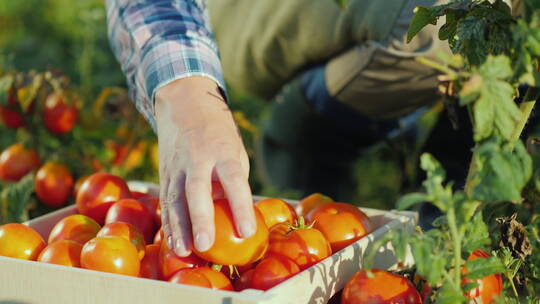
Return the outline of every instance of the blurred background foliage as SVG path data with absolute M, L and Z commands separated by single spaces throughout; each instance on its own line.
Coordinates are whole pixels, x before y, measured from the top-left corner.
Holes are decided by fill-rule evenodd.
M 0 1 L 0 65 L 4 71 L 15 70 L 23 72 L 33 70 L 40 72 L 50 70 L 62 73 L 71 79 L 71 86 L 76 87 L 82 102 L 82 116 L 91 111 L 97 102 L 106 101 L 105 110 L 114 112 L 128 107 L 127 114 L 139 117 L 134 121 L 139 121 L 140 117 L 125 97 L 110 98 L 111 90 L 125 87 L 125 81 L 119 65 L 111 52 L 107 38 L 105 8 L 102 0 L 80 0 L 76 1 L 62 0 L 26 0 L 24 1 Z M 410 185 L 412 180 L 416 179 L 416 165 L 419 149 L 409 145 L 397 150 L 395 145 L 381 143 L 364 152 L 362 157 L 355 165 L 358 184 L 353 203 L 365 206 L 388 209 L 394 207 L 395 200 L 405 185 Z M 157 182 L 157 169 L 151 159 L 156 157 L 156 138 L 146 123 L 139 122 L 136 127 L 134 138 L 128 138 L 126 130 L 133 130 L 133 126 L 119 120 L 122 116 L 108 115 L 110 121 L 93 122 L 109 125 L 99 129 L 112 139 L 103 148 L 105 154 L 111 153 L 111 147 L 124 145 L 124 154 L 134 149 L 141 150 L 139 164 L 121 168 L 104 165 L 105 169 L 113 171 L 129 179 L 141 179 Z M 259 130 L 259 123 L 267 108 L 265 102 L 239 93 L 230 88 L 231 106 L 249 152 L 253 158 L 253 141 Z M 253 192 L 257 194 L 298 198 L 298 193 L 291 191 L 278 191 L 267 186 L 263 186 L 256 173 L 257 168 L 252 168 L 251 180 Z M 4 148 L 16 141 L 16 133 L 0 127 L 0 149 Z M 426 126 L 431 126 L 438 113 L 424 117 Z M 110 155 L 101 160 L 112 159 Z M 406 160 L 404 165 L 404 150 Z

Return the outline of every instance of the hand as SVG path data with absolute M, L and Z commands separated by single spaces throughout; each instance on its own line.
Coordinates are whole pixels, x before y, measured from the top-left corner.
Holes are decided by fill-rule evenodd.
M 157 90 L 155 105 L 159 150 L 160 195 L 164 240 L 180 256 L 186 256 L 190 254 L 193 242 L 198 251 L 206 251 L 214 244 L 215 235 L 212 184 L 221 184 L 229 202 L 237 230 L 243 238 L 254 234 L 256 229 L 251 192 L 248 181 L 249 169 L 249 160 L 231 113 L 223 99 L 215 82 L 206 77 L 189 77 L 172 82 Z M 221 194 L 214 192 L 214 196 Z

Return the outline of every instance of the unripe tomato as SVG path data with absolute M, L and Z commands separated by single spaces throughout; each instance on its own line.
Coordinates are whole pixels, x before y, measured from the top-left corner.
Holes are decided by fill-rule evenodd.
M 112 222 L 114 223 L 109 223 L 103 226 L 97 235 L 98 237 L 105 236 L 117 236 L 122 237 L 132 243 L 136 247 L 139 254 L 139 259 L 142 260 L 145 254 L 145 248 L 146 244 L 142 235 L 138 229 L 132 225 L 128 223 L 124 222 Z
M 479 286 L 467 292 L 466 297 L 470 299 L 481 300 L 481 303 L 486 304 L 492 303 L 497 296 L 500 296 L 503 288 L 502 283 L 501 274 L 494 274 L 485 277 L 481 279 L 475 281 Z M 489 254 L 482 250 L 475 250 L 468 258 L 469 261 L 475 260 L 479 258 L 488 258 Z M 463 279 L 465 285 L 470 281 L 466 279 Z M 463 272 L 464 274 L 467 272 L 465 268 Z
M 78 117 L 78 111 L 75 107 L 67 105 L 63 100 L 61 96 L 55 92 L 53 92 L 48 96 L 46 100 L 45 105 L 43 112 L 43 120 L 46 127 L 49 131 L 55 134 L 61 134 L 69 132 L 72 129 L 76 122 Z
M 124 238 L 116 236 L 105 236 L 103 237 L 97 237 L 91 240 L 84 245 L 81 254 L 81 267 L 88 269 L 132 276 L 138 276 L 140 269 L 140 264 L 139 255 L 134 245 Z
M 361 270 L 352 276 L 344 287 L 342 295 L 342 304 L 392 304 L 396 303 L 405 304 L 421 304 L 422 302 L 420 295 L 412 283 L 407 279 L 396 274 L 377 269 L 371 269 L 374 277 L 369 278 L 365 270 Z
M 198 267 L 202 266 L 206 266 L 207 262 L 201 259 L 192 253 L 186 257 L 181 257 L 175 254 L 172 250 L 168 248 L 166 242 L 161 242 L 160 254 L 159 255 L 159 264 L 161 275 L 164 280 L 168 280 L 174 273 L 181 269 Z
M 78 214 L 71 215 L 64 218 L 55 224 L 50 233 L 48 239 L 48 244 L 61 240 L 71 240 L 83 244 L 95 237 L 101 228 L 99 224 L 89 217 Z
M 267 256 L 276 255 L 281 255 L 289 258 L 295 262 L 300 268 L 302 270 L 307 268 L 330 256 L 332 253 L 330 245 L 322 233 L 317 229 L 306 227 L 294 228 L 291 232 L 290 229 L 285 229 L 283 225 L 277 225 L 271 232 L 269 250 L 268 248 Z
M 274 198 L 270 198 L 268 199 L 264 199 L 255 203 L 255 206 L 262 214 L 267 227 L 270 228 L 277 224 L 284 223 L 294 224 L 297 217 L 294 208 L 283 200 Z
M 255 267 L 251 283 L 251 288 L 263 290 L 269 289 L 293 276 L 298 273 L 299 273 L 300 269 L 294 261 L 284 256 L 277 255 L 271 256 L 264 259 Z
M 138 201 L 133 199 L 121 199 L 112 205 L 108 211 L 105 219 L 105 223 L 122 222 L 129 223 L 137 228 L 143 235 L 145 240 L 148 244 L 152 243 L 153 238 L 157 229 L 154 217 L 145 206 L 145 205 Z
M 235 227 L 232 213 L 227 200 L 223 199 L 214 201 L 215 242 L 209 250 L 202 252 L 194 249 L 195 254 L 202 258 L 215 264 L 224 265 L 245 265 L 256 261 L 262 258 L 268 247 L 268 229 L 260 212 L 254 207 L 257 228 L 255 234 L 248 238 L 241 238 L 237 232 Z
M 39 168 L 40 160 L 36 151 L 31 149 L 27 149 L 21 144 L 14 144 L 4 150 L 0 155 L 0 179 L 6 181 L 17 181 L 33 170 Z
M 24 121 L 20 113 L 16 110 L 19 106 L 15 98 L 15 93 L 11 90 L 8 94 L 8 105 L 0 105 L 0 118 L 4 125 L 9 128 L 16 129 L 24 126 Z
M 97 221 L 100 225 L 104 223 L 107 212 L 112 204 L 118 200 L 131 197 L 131 193 L 125 181 L 121 178 L 112 174 L 102 173 L 94 173 L 85 180 L 77 194 L 76 203 L 79 213 L 90 217 Z
M 224 274 L 209 267 L 201 267 L 197 268 L 189 269 L 184 269 L 180 270 L 172 276 L 169 282 L 199 286 L 204 287 L 208 287 L 214 289 L 227 290 L 232 291 L 234 290 L 231 282 Z M 206 282 L 205 279 L 210 283 L 210 287 L 206 285 Z
M 0 256 L 4 256 L 9 257 L 26 260 L 36 260 L 41 251 L 45 248 L 46 244 L 40 234 L 30 227 L 17 223 L 9 223 L 4 225 L 0 226 Z
M 237 291 L 243 291 L 241 290 L 252 288 L 251 284 L 255 269 L 250 269 L 245 272 L 241 274 L 239 278 L 234 282 L 234 289 Z
M 296 208 L 296 212 L 298 216 L 303 216 L 305 217 L 311 210 L 320 205 L 334 201 L 329 197 L 319 193 L 313 193 L 300 201 Z
M 35 182 L 35 192 L 41 202 L 50 207 L 59 207 L 67 203 L 72 192 L 73 182 L 73 178 L 69 169 L 69 168 L 61 164 L 53 162 L 46 162 L 37 172 Z
M 41 262 L 60 265 L 72 267 L 80 267 L 80 257 L 83 245 L 74 241 L 68 240 L 61 240 L 50 244 L 45 247 L 39 256 L 37 261 Z
M 141 266 L 139 276 L 140 277 L 151 279 L 160 280 L 161 277 L 160 272 L 159 261 L 160 245 L 153 244 L 146 246 L 145 253 L 144 257 L 141 262 Z
M 307 216 L 308 221 L 314 223 L 313 227 L 321 231 L 332 247 L 332 252 L 336 252 L 340 250 L 373 231 L 373 224 L 367 215 L 356 207 L 350 204 L 333 202 L 321 205 L 311 210 Z

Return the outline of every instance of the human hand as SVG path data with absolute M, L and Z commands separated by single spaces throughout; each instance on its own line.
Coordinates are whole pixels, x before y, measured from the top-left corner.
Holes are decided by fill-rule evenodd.
M 180 256 L 188 256 L 193 245 L 200 251 L 207 251 L 214 244 L 215 234 L 213 199 L 224 194 L 228 199 L 237 230 L 243 238 L 255 234 L 255 218 L 252 203 L 252 196 L 248 181 L 249 169 L 249 160 L 231 113 L 223 99 L 215 82 L 206 77 L 190 77 L 174 81 L 157 90 L 155 105 L 159 150 L 160 195 L 164 241 Z M 212 191 L 212 184 L 217 185 L 221 184 L 223 188 L 217 187 Z

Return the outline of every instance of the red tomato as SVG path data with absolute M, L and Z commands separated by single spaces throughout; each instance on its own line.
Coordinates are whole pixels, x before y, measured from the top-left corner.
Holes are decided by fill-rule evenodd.
M 15 94 L 12 90 L 8 95 L 8 104 L 0 106 L 0 119 L 4 124 L 6 126 L 13 129 L 16 129 L 24 126 L 24 121 L 21 114 L 18 110 L 19 106 L 15 98 Z
M 121 178 L 112 174 L 102 173 L 95 173 L 88 177 L 83 183 L 77 194 L 76 202 L 79 213 L 89 216 L 101 224 L 104 223 L 107 212 L 113 203 L 118 200 L 131 197 L 131 193 L 125 181 Z
M 330 244 L 334 253 L 340 250 L 373 231 L 374 226 L 368 216 L 356 207 L 350 204 L 333 202 L 321 205 L 311 210 L 307 216 L 308 221 L 314 223 L 313 227 L 321 231 Z
M 82 184 L 83 184 L 90 175 L 84 175 L 86 176 L 79 177 L 76 181 L 73 188 L 73 196 L 76 197 Z
M 48 241 L 49 244 L 61 240 L 71 240 L 83 244 L 95 237 L 101 228 L 99 224 L 92 219 L 86 216 L 78 214 L 68 216 L 57 222 L 49 234 Z
M 38 261 L 41 262 L 60 265 L 72 267 L 80 267 L 80 257 L 83 245 L 74 241 L 68 240 L 61 240 L 48 245 L 41 253 L 38 258 Z
M 258 210 L 254 208 L 256 219 L 257 229 L 254 235 L 248 238 L 241 238 L 237 232 L 234 224 L 233 217 L 227 200 L 216 200 L 214 203 L 215 242 L 211 248 L 205 252 L 201 252 L 194 249 L 195 254 L 204 259 L 213 263 L 221 265 L 245 265 L 259 260 L 264 254 L 268 247 L 268 229 L 264 223 L 264 219 Z
M 153 244 L 146 246 L 144 258 L 142 259 L 141 264 L 139 276 L 145 278 L 158 280 L 161 278 L 160 273 L 159 261 L 160 245 Z
M 369 278 L 365 270 L 361 270 L 352 276 L 344 287 L 342 295 L 342 304 L 360 304 L 364 303 L 377 304 L 392 304 L 396 303 L 405 304 L 421 304 L 422 302 L 420 295 L 412 283 L 404 277 L 392 273 L 377 269 L 372 269 L 373 278 Z
M 145 206 L 150 212 L 153 215 L 155 223 L 159 226 L 161 226 L 160 202 L 158 198 L 152 197 L 147 195 L 147 196 L 136 199 L 140 202 L 145 205 Z
M 164 236 L 163 234 L 163 230 L 161 227 L 156 233 L 153 240 L 153 244 L 159 244 L 161 243 Z
M 469 291 L 465 296 L 470 299 L 481 300 L 481 303 L 486 304 L 492 303 L 496 297 L 500 295 L 503 289 L 502 284 L 501 274 L 494 274 L 485 277 L 476 281 L 480 285 L 474 289 Z M 488 258 L 489 254 L 482 250 L 475 250 L 468 258 L 468 260 L 475 260 L 479 258 Z M 465 285 L 469 281 L 467 279 L 463 279 Z M 466 274 L 466 269 L 462 272 Z
M 234 289 L 237 291 L 243 291 L 241 290 L 252 288 L 251 284 L 255 269 L 250 269 L 245 272 L 241 274 L 239 278 L 234 282 Z
M 98 237 L 105 236 L 117 236 L 122 237 L 132 243 L 136 247 L 139 254 L 139 259 L 143 259 L 145 252 L 145 248 L 146 244 L 142 235 L 137 228 L 132 225 L 128 223 L 122 222 L 112 222 L 114 223 L 109 223 L 103 226 L 97 235 Z
M 284 201 L 279 199 L 273 198 L 264 199 L 255 203 L 255 207 L 260 211 L 264 218 L 267 227 L 270 228 L 277 224 L 284 223 L 294 224 L 297 217 L 294 208 L 290 205 Z
M 295 228 L 291 231 L 280 226 L 276 226 L 276 228 L 272 230 L 270 239 L 271 239 L 269 248 L 266 256 L 277 255 L 281 255 L 290 258 L 299 266 L 301 270 L 305 269 L 319 262 L 332 254 L 330 245 L 322 233 L 318 230 L 313 228 L 303 227 Z
M 276 256 L 271 256 L 264 259 L 255 267 L 251 283 L 251 287 L 255 289 L 265 290 L 269 289 L 293 276 L 300 271 L 299 266 L 292 260 L 284 256 L 274 255 Z
M 40 160 L 36 151 L 31 149 L 27 149 L 21 144 L 14 144 L 5 149 L 0 155 L 0 180 L 9 181 L 17 181 L 33 170 L 39 169 Z
M 212 285 L 209 279 L 204 275 L 195 270 L 197 269 L 185 268 L 187 269 L 182 269 L 176 272 L 169 280 L 169 282 L 178 284 L 182 284 L 201 287 L 208 288 L 212 288 Z
M 201 259 L 195 255 L 193 253 L 186 257 L 180 257 L 175 254 L 172 250 L 168 248 L 166 242 L 162 242 L 159 257 L 159 263 L 162 279 L 167 280 L 177 271 L 181 269 L 188 268 L 192 268 L 202 266 L 206 266 L 207 262 Z
M 151 244 L 157 229 L 156 225 L 154 221 L 154 217 L 146 207 L 139 201 L 132 199 L 121 199 L 112 205 L 108 211 L 106 216 L 105 223 L 120 222 L 124 222 L 129 223 L 136 227 L 143 235 L 146 243 Z
M 67 203 L 72 192 L 73 182 L 73 178 L 69 169 L 69 168 L 62 164 L 51 162 L 46 162 L 37 172 L 35 182 L 35 192 L 41 202 L 50 207 L 54 207 L 56 208 L 62 206 Z
M 296 208 L 296 212 L 298 216 L 306 216 L 311 210 L 320 205 L 334 201 L 329 197 L 319 193 L 313 193 L 300 201 Z
M 88 269 L 132 276 L 138 276 L 140 269 L 140 264 L 139 255 L 134 245 L 124 238 L 116 236 L 106 236 L 102 237 L 96 237 L 85 244 L 81 253 L 81 267 Z
M 76 122 L 78 117 L 78 110 L 74 106 L 70 106 L 65 103 L 60 95 L 54 92 L 48 96 L 46 100 L 45 105 L 43 112 L 43 120 L 46 127 L 49 131 L 55 134 L 61 134 L 69 132 L 72 129 Z
M 0 226 L 0 256 L 4 256 L 9 257 L 27 260 L 36 260 L 41 251 L 45 248 L 46 244 L 40 234 L 30 227 L 16 223 L 11 223 Z
M 134 199 L 140 200 L 139 199 L 149 196 L 145 193 L 144 193 L 136 191 L 131 191 L 131 197 Z

